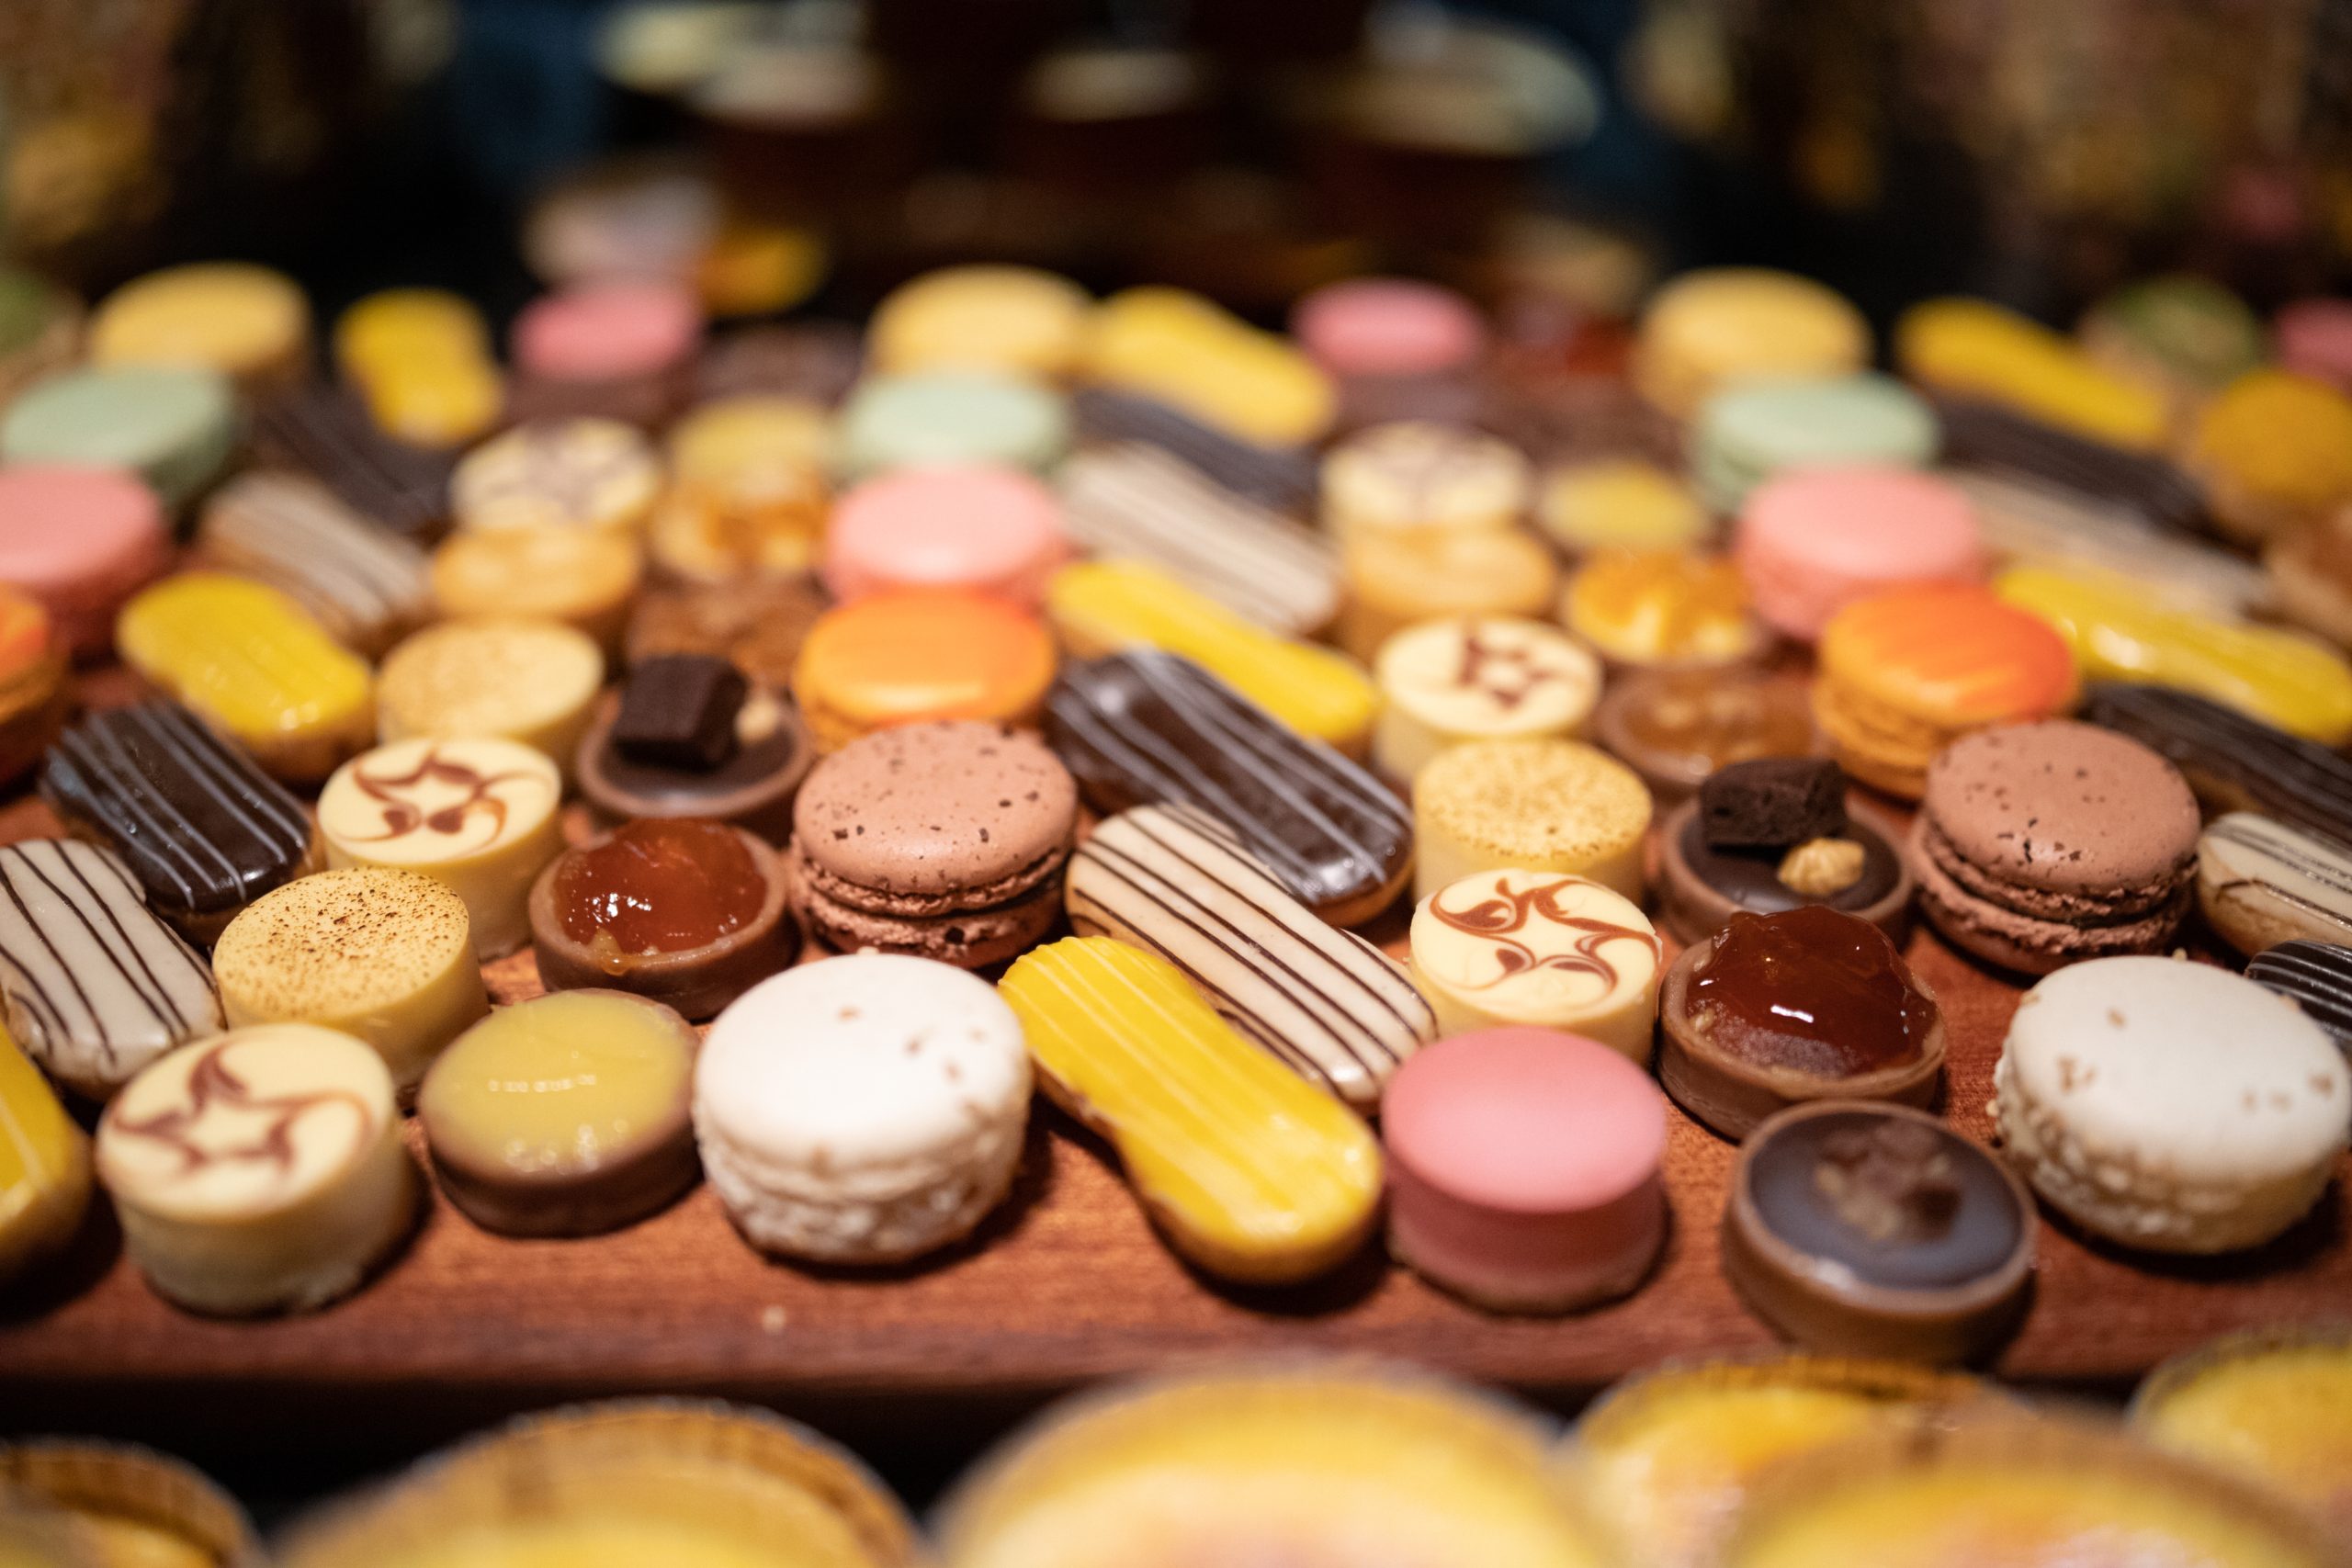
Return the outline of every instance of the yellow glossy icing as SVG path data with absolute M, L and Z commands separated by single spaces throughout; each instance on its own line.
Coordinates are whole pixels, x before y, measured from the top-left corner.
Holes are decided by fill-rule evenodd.
M 1154 568 L 1129 560 L 1074 564 L 1057 574 L 1048 589 L 1048 613 L 1056 629 L 1075 652 L 1087 656 L 1135 646 L 1158 648 L 1191 659 L 1301 734 L 1351 750 L 1362 748 L 1377 710 L 1377 688 L 1356 664 L 1329 650 L 1268 633 Z
M 504 402 L 504 384 L 494 364 L 485 359 L 459 359 L 446 361 L 410 361 L 384 367 L 362 383 L 368 412 L 380 428 L 396 438 L 419 446 L 440 448 L 458 446 L 487 434 L 497 423 Z
M 481 313 L 459 294 L 434 288 L 402 288 L 378 291 L 356 301 L 338 318 L 334 336 L 336 358 L 347 375 L 365 381 L 385 369 L 409 364 L 488 359 L 492 354 L 488 331 Z
M 37 1068 L 5 1032 L 0 1032 L 0 1283 L 8 1280 L 37 1258 L 63 1242 L 78 1224 L 91 1191 L 89 1144 Z
M 1371 1224 L 1383 1183 L 1379 1146 L 1354 1114 L 1227 1026 L 1174 965 L 1157 956 L 1104 938 L 1069 938 L 1026 954 L 1005 976 L 1000 990 L 1023 1024 L 1032 1055 L 1061 1097 L 1115 1143 L 1138 1197 L 1182 1254 L 1211 1272 L 1246 1281 L 1278 1282 L 1307 1277 L 1337 1264 L 1357 1247 Z
M 1990 400 L 2070 432 L 2127 449 L 2154 451 L 2166 436 L 2169 412 L 2162 397 L 2101 367 L 2068 337 L 2007 309 L 1975 299 L 1928 300 L 1907 311 L 1896 327 L 1896 358 L 1906 375 L 1939 391 Z
M 89 334 L 90 357 L 98 364 L 162 364 L 209 368 L 234 377 L 285 368 L 309 335 L 309 308 L 300 289 L 282 274 L 246 264 L 203 264 L 165 269 L 131 281 L 104 301 L 92 315 Z
M 2134 581 L 2091 571 L 2021 566 L 2003 574 L 1995 584 L 2001 598 L 2047 620 L 2068 640 L 2085 678 L 2135 681 L 2178 687 L 2244 710 L 2278 727 L 2333 747 L 2352 738 L 2352 668 L 2338 652 L 2304 635 L 2278 628 L 2225 621 L 2157 602 Z
M 84 1516 L 82 1521 L 100 1568 L 216 1568 L 218 1560 L 213 1553 L 176 1532 L 166 1530 L 137 1520 Z
M 456 1145 L 475 1164 L 502 1168 L 518 1176 L 594 1170 L 638 1150 L 680 1117 L 692 1063 L 691 1043 L 673 1016 L 632 998 L 587 992 L 555 993 L 497 1010 L 458 1040 L 436 1065 L 419 1103 L 437 1149 Z
M 2224 1357 L 2144 1405 L 2134 1417 L 2143 1433 L 2159 1446 L 2222 1465 L 2298 1499 L 2345 1529 L 2352 1530 L 2352 1341 L 2288 1343 Z
M 382 1559 L 379 1568 L 643 1568 L 659 1563 L 664 1568 L 852 1568 L 860 1561 L 781 1538 L 761 1545 L 735 1538 L 723 1529 L 681 1521 L 660 1521 L 584 1514 L 579 1517 L 486 1525 L 457 1531 L 424 1547 Z
M 116 645 L 127 663 L 270 761 L 274 751 L 308 742 L 363 744 L 374 722 L 369 666 L 340 645 L 288 596 L 258 581 L 220 573 L 193 572 L 175 576 L 142 592 L 126 606 L 118 621 Z
M 1694 545 L 1702 540 L 1710 525 L 1706 511 L 1684 482 L 1655 465 L 1634 458 L 1578 464 L 1552 471 L 1542 485 L 1535 513 L 1539 525 L 1557 543 L 1571 551 L 1608 547 L 1669 549 Z
M 1749 615 L 1748 595 L 1741 573 L 1727 558 L 1687 551 L 1612 548 L 1596 552 L 1572 580 L 1562 609 L 1569 627 L 1612 658 L 1633 663 L 1729 661 L 1756 650 L 1761 633 Z
M 1311 442 L 1328 431 L 1337 407 L 1334 389 L 1323 372 L 1282 337 L 1251 327 L 1202 297 L 1169 288 L 1139 288 L 1111 296 L 1093 314 L 1080 368 L 1090 378 L 1157 399 L 1246 440 L 1280 447 Z

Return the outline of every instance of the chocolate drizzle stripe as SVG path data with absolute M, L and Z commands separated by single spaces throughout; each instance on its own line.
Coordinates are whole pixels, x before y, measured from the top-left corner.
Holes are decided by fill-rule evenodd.
M 1305 510 L 1311 506 L 1318 480 L 1312 460 L 1297 453 L 1252 446 L 1205 424 L 1168 405 L 1146 398 L 1091 388 L 1078 390 L 1071 397 L 1072 412 L 1081 432 L 1091 438 L 1141 441 L 1174 454 L 1228 488 L 1281 510 Z
M 181 1157 L 178 1178 L 183 1179 L 216 1164 L 261 1161 L 275 1167 L 281 1177 L 291 1176 L 296 1161 L 292 1130 L 301 1118 L 318 1107 L 341 1103 L 354 1111 L 358 1125 L 354 1152 L 366 1146 L 376 1122 L 368 1103 L 351 1090 L 334 1089 L 266 1098 L 254 1096 L 249 1085 L 232 1071 L 225 1057 L 238 1042 L 226 1040 L 200 1054 L 189 1069 L 187 1102 L 140 1120 L 119 1118 L 111 1124 L 117 1134 L 162 1143 Z M 255 1143 L 219 1151 L 205 1148 L 195 1137 L 216 1103 L 245 1112 L 276 1112 Z
M 2340 1037 L 2352 1036 L 2352 951 L 2341 946 L 2298 939 L 2263 952 L 2247 964 L 2247 977 L 2295 1000 L 2321 1027 Z
M 426 567 L 423 554 L 396 536 L 378 532 L 323 489 L 307 495 L 258 475 L 255 482 L 234 487 L 217 500 L 203 533 L 231 548 L 249 552 L 249 558 L 364 620 L 379 621 L 391 617 L 424 592 Z
M 2201 772 L 2227 783 L 2277 818 L 2333 838 L 2352 840 L 2352 763 L 2335 752 L 2206 699 L 2168 688 L 2132 682 L 2107 682 L 2091 686 L 2080 716 L 2139 739 L 2194 775 Z
M 28 868 L 99 935 L 100 945 L 116 957 L 127 978 L 135 964 L 140 995 L 159 1023 L 169 1029 L 187 1023 L 176 1006 L 164 979 L 130 930 L 127 929 L 118 908 L 90 879 L 80 857 L 59 853 L 59 874 L 71 876 L 104 920 L 107 931 L 113 932 L 114 942 L 107 942 L 80 900 L 70 894 L 35 863 L 28 862 Z M 201 962 L 176 938 L 149 918 L 147 927 L 163 935 L 193 969 L 202 973 Z M 125 899 L 139 907 L 137 890 L 109 867 L 107 874 L 119 883 Z
M 1489 942 L 1496 948 L 1499 971 L 1494 978 L 1474 985 L 1456 981 L 1466 989 L 1488 989 L 1543 968 L 1593 976 L 1612 990 L 1623 977 L 1616 966 L 1600 954 L 1600 949 L 1613 941 L 1631 940 L 1643 943 L 1656 964 L 1662 956 L 1662 943 L 1654 933 L 1569 913 L 1559 908 L 1558 894 L 1573 884 L 1564 878 L 1513 892 L 1498 881 L 1496 894 L 1462 909 L 1449 909 L 1434 896 L 1426 907 L 1440 923 L 1457 932 Z M 1531 945 L 1513 937 L 1538 922 L 1577 932 L 1569 952 L 1538 955 Z
M 32 840 L 0 848 L 0 887 L 16 919 L 0 922 L 0 961 L 5 961 L 8 994 L 44 1033 L 30 1044 L 49 1050 L 69 1042 L 89 1045 L 111 1066 L 121 1045 L 149 1039 L 169 1044 L 218 1022 L 217 997 L 203 961 L 148 911 L 127 876 L 104 851 L 63 840 Z M 119 983 L 120 1003 L 96 971 L 99 964 L 111 968 Z M 114 897 L 92 877 L 93 867 L 115 891 Z M 192 1011 L 200 996 L 204 1016 Z
M 2259 888 L 2286 903 L 2340 925 L 2352 923 L 2352 863 L 2328 852 L 2328 846 L 2314 840 L 2297 842 L 2301 835 L 2263 831 L 2267 827 L 2225 820 L 2208 829 L 2209 837 L 2256 855 L 2271 866 L 2309 884 L 2309 891 L 2262 876 L 2235 875 L 2220 885 L 2222 894 L 2246 887 Z M 2334 895 L 2332 902 L 2316 895 Z
M 333 388 L 316 387 L 277 400 L 258 412 L 255 423 L 263 444 L 293 466 L 312 473 L 369 521 L 400 534 L 412 536 L 432 532 L 446 515 L 449 463 L 437 456 L 399 445 L 376 431 L 371 417 L 351 398 Z
M 380 806 L 385 832 L 369 837 L 351 839 L 353 842 L 382 843 L 410 837 L 421 830 L 453 838 L 464 833 L 468 820 L 479 810 L 491 818 L 491 831 L 481 849 L 497 845 L 507 831 L 510 803 L 492 793 L 499 784 L 520 780 L 532 783 L 535 775 L 521 770 L 485 774 L 466 763 L 447 760 L 438 746 L 428 746 L 413 770 L 401 775 L 370 775 L 363 766 L 355 765 L 350 776 L 356 789 Z M 466 791 L 461 799 L 428 812 L 401 793 L 423 784 L 429 778 Z

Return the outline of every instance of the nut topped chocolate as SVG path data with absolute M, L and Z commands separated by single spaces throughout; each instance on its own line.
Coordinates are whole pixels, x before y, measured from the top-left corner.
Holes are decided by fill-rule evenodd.
M 1899 938 L 1905 929 L 1913 879 L 1890 834 L 1871 817 L 1848 809 L 1846 778 L 1836 763 L 1823 759 L 1779 757 L 1741 761 L 1717 770 L 1703 782 L 1696 797 L 1667 818 L 1661 841 L 1664 924 L 1684 942 L 1702 941 L 1739 911 L 1770 915 L 1816 905 L 1855 915 Z
M 2037 1224 L 2030 1201 L 2014 1177 L 1990 1154 L 1923 1112 L 1900 1107 L 1831 1100 L 1788 1111 L 1758 1129 L 1743 1148 L 1723 1230 L 1724 1270 L 1752 1309 L 1794 1340 L 1825 1351 L 1957 1361 L 1983 1350 L 2013 1323 L 2030 1267 Z

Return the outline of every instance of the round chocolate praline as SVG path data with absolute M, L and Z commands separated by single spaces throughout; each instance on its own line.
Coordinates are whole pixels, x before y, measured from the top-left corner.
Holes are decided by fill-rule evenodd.
M 619 989 L 667 1004 L 690 1020 L 708 1019 L 756 982 L 788 966 L 797 955 L 800 939 L 797 924 L 786 916 L 786 881 L 782 862 L 769 846 L 744 829 L 688 819 L 640 819 L 582 847 L 568 850 L 547 867 L 533 886 L 529 903 L 534 949 L 542 983 L 550 990 L 594 987 Z M 592 939 L 575 935 L 571 918 L 579 889 L 569 885 L 587 856 L 646 829 L 698 826 L 735 834 L 762 885 L 755 906 L 741 922 L 693 945 L 650 951 L 600 951 Z M 632 912 L 661 923 L 662 913 L 650 898 L 636 901 Z
M 814 750 L 796 707 L 787 698 L 755 695 L 752 701 L 775 704 L 776 723 L 768 734 L 739 746 L 727 761 L 706 773 L 631 761 L 612 742 L 612 728 L 619 708 L 619 693 L 608 692 L 601 701 L 577 752 L 575 773 L 582 793 L 602 816 L 616 822 L 634 818 L 706 818 L 738 825 L 777 845 L 786 842 L 791 834 L 793 800 L 814 759 Z
M 1786 1106 L 1829 1098 L 1930 1106 L 1937 1093 L 1946 1050 L 1946 1034 L 1938 1001 L 1877 926 L 1817 904 L 1770 915 L 1736 913 L 1723 930 L 1684 950 L 1661 985 L 1658 1075 L 1668 1092 L 1694 1119 L 1736 1140 Z
M 2031 1269 L 2038 1224 L 2030 1197 L 2005 1164 L 1927 1113 L 1904 1106 L 1838 1100 L 1792 1107 L 1759 1126 L 1742 1146 L 1722 1225 L 1724 1270 L 1750 1309 L 1791 1338 L 1822 1352 L 1949 1362 L 1973 1359 L 2002 1337 L 2018 1318 Z
M 1915 880 L 1891 830 L 1875 812 L 1849 803 L 1847 826 L 1838 836 L 1862 846 L 1865 857 L 1860 877 L 1851 886 L 1826 898 L 1806 897 L 1781 882 L 1777 872 L 1786 851 L 1719 851 L 1705 843 L 1694 798 L 1668 815 L 1659 836 L 1661 922 L 1680 942 L 1702 942 L 1737 912 L 1770 914 L 1818 904 L 1869 920 L 1899 944 L 1908 931 Z

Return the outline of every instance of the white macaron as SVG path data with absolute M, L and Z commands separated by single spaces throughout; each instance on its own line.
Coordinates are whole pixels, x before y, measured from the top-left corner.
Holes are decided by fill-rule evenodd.
M 2327 1186 L 2352 1125 L 2352 1083 L 2343 1054 L 2294 1004 L 2239 975 L 2184 960 L 2133 955 L 2079 963 L 2041 980 L 2018 1004 L 1996 1077 L 1996 1111 L 2006 1153 L 2042 1199 L 2086 1228 L 2130 1247 L 2155 1252 L 2212 1254 L 2258 1246 L 2283 1232 L 2308 1212 Z
M 695 1070 L 693 1113 L 699 1150 L 709 1179 L 736 1225 L 754 1246 L 773 1254 L 833 1263 L 871 1264 L 906 1260 L 961 1239 L 1006 1195 L 1021 1155 L 1031 1093 L 1031 1066 L 1019 1021 L 987 983 L 944 963 L 867 953 L 824 960 L 770 977 L 730 1004 L 711 1026 Z

